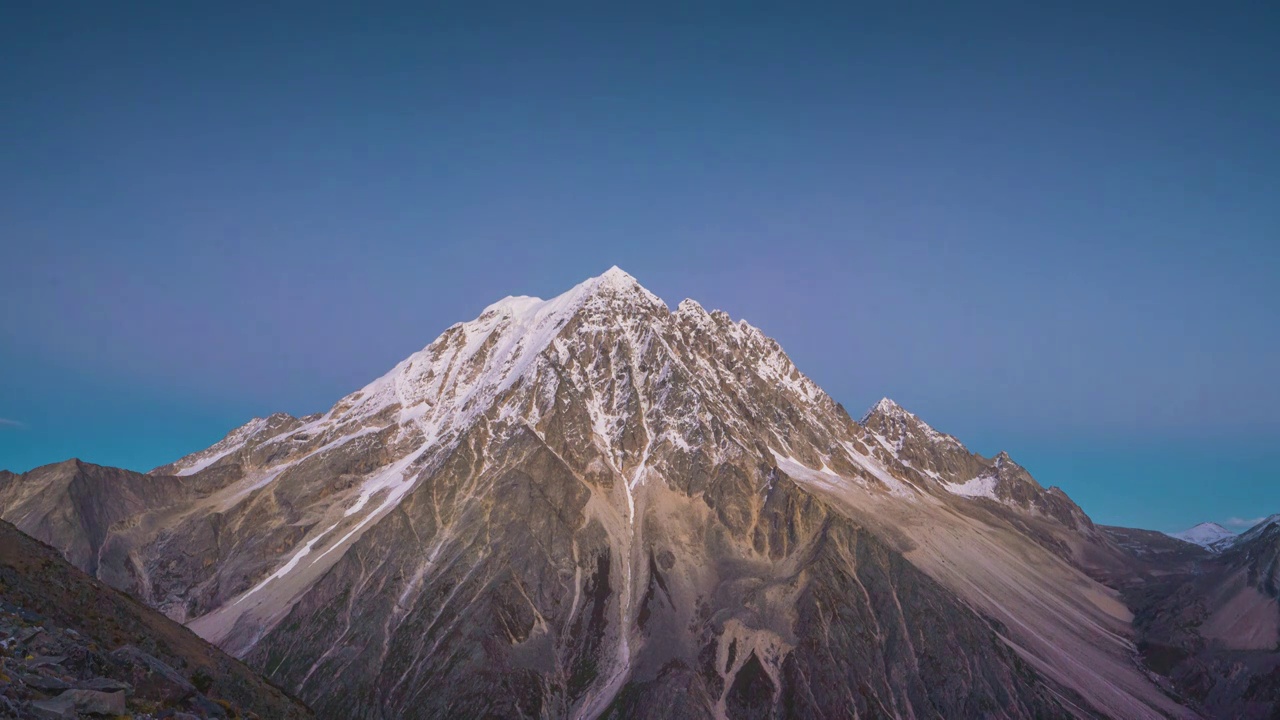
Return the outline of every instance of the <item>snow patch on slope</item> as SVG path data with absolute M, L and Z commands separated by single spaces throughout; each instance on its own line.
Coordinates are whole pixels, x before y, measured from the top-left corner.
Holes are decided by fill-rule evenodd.
M 827 490 L 840 490 L 854 484 L 866 487 L 867 483 L 855 478 L 850 478 L 832 471 L 824 462 L 823 468 L 817 469 L 809 467 L 795 458 L 771 449 L 779 468 L 788 475 L 799 480 L 819 485 Z M 849 451 L 855 458 L 855 462 L 882 483 L 891 495 L 907 500 L 912 500 L 916 498 L 908 485 L 895 477 L 874 461 Z
M 984 473 L 962 483 L 955 484 L 949 483 L 943 483 L 943 487 L 953 494 L 970 498 L 984 498 L 999 501 L 995 492 L 997 480 L 993 474 Z
M 174 463 L 174 474 L 180 476 L 192 475 L 212 465 L 223 458 L 241 448 L 247 441 L 267 427 L 270 418 L 255 418 L 244 425 L 230 432 L 223 440 L 203 451 L 185 457 Z

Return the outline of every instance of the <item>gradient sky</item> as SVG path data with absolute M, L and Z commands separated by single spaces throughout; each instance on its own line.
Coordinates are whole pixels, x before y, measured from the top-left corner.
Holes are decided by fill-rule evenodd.
M 184 3 L 6 3 L 0 37 L 0 466 L 19 471 L 69 457 L 145 470 L 207 446 L 255 414 L 318 412 L 506 294 L 553 295 L 617 263 L 672 305 L 687 295 L 748 320 L 779 340 L 799 366 L 856 415 L 885 394 L 987 455 L 1006 448 L 1044 483 L 1061 485 L 1099 522 L 1175 530 L 1203 520 L 1247 519 L 1280 511 L 1280 5 L 1259 3 L 1007 3 L 775 5 L 651 6 L 631 13 L 564 5 L 555 14 L 516 4 L 473 3 L 470 10 L 344 9 L 319 3 L 276 4 L 270 9 Z

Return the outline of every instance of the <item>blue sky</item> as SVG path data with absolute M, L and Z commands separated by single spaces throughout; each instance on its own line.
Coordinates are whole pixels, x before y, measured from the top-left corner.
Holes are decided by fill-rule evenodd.
M 867 5 L 655 5 L 629 12 L 563 5 L 555 12 L 489 3 L 458 10 L 280 4 L 268 9 L 178 3 L 146 6 L 11 4 L 0 32 L 0 131 L 6 139 L 0 182 L 0 467 L 21 470 L 71 457 L 145 470 L 208 445 L 255 414 L 317 412 L 505 294 L 553 295 L 617 263 L 673 305 L 685 296 L 747 319 L 778 339 L 801 367 L 855 414 L 885 394 L 987 455 L 1005 448 L 1046 484 L 1062 485 L 1097 521 L 1173 530 L 1207 519 L 1251 518 L 1280 511 L 1280 322 L 1280 13 L 1272 2 L 1209 3 Z

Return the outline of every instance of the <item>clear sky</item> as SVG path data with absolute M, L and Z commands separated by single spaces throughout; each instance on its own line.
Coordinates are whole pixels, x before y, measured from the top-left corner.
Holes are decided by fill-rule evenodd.
M 466 10 L 276 3 L 5 3 L 0 43 L 0 466 L 19 471 L 69 457 L 145 470 L 206 446 L 256 414 L 318 412 L 506 294 L 552 295 L 617 263 L 672 305 L 687 296 L 749 320 L 782 342 L 794 361 L 856 415 L 885 394 L 987 455 L 1006 448 L 1044 483 L 1062 485 L 1097 521 L 1164 529 L 1280 512 L 1280 10 L 1277 2 L 804 4 L 676 3 L 628 12 L 567 5 L 473 3 Z

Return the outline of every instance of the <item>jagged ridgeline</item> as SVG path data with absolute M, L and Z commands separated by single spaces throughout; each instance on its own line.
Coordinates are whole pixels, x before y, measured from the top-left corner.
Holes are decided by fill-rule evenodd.
M 778 344 L 750 325 L 686 299 L 673 310 L 616 267 L 550 300 L 513 296 L 490 306 L 320 415 L 255 419 L 214 446 L 143 476 L 70 462 L 0 479 L 0 510 L 22 529 L 61 548 L 73 562 L 180 621 L 301 697 L 325 718 L 543 717 L 1118 717 L 1196 717 L 1173 689 L 1140 665 L 1130 610 L 1117 590 L 1097 579 L 1140 572 L 1138 560 L 1056 488 L 1044 489 L 1007 455 L 984 459 L 888 400 L 857 422 L 792 364 Z

